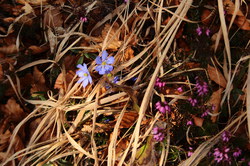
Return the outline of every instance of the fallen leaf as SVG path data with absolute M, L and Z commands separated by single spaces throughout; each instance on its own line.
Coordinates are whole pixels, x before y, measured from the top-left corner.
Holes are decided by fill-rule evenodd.
M 177 39 L 177 44 L 180 49 L 180 52 L 184 51 L 185 52 L 189 52 L 191 50 L 189 46 L 185 40 L 186 39 L 180 38 Z
M 117 146 L 116 147 L 116 158 L 119 158 L 122 153 L 123 155 L 123 153 L 126 149 L 129 143 L 127 139 L 122 139 L 117 142 L 119 142 Z
M 9 144 L 9 140 L 12 134 L 11 133 L 8 129 L 6 131 L 7 124 L 9 123 L 9 119 L 5 118 L 6 119 L 1 122 L 0 133 L 0 150 L 1 152 L 5 150 L 7 148 Z
M 209 76 L 211 80 L 218 84 L 219 85 L 224 88 L 226 88 L 227 81 L 226 80 L 222 73 L 216 68 L 209 65 L 208 64 L 207 71 Z
M 122 55 L 122 60 L 120 61 L 125 62 L 133 58 L 134 56 L 134 50 L 130 47 L 128 47 L 125 52 L 124 55 L 123 57 Z
M 70 70 L 70 71 L 67 72 L 65 77 L 64 79 L 63 77 L 63 73 L 60 73 L 57 78 L 54 85 L 54 89 L 64 89 L 64 91 L 66 91 L 69 84 L 73 79 L 75 75 L 75 74 L 74 72 Z M 65 82 L 64 81 L 65 78 Z
M 118 23 L 116 23 L 112 25 L 112 28 L 110 24 L 106 24 L 101 33 L 101 36 L 97 37 L 88 37 L 84 39 L 89 42 L 93 42 L 98 43 L 89 47 L 92 47 L 92 50 L 87 50 L 90 52 L 95 52 L 100 49 L 102 49 L 104 44 L 105 44 L 105 48 L 106 50 L 110 50 L 117 51 L 120 46 L 121 46 L 122 42 L 123 41 L 120 41 L 120 31 L 118 31 L 119 28 L 120 27 Z M 82 42 L 84 43 L 81 43 L 81 46 L 86 46 L 86 42 Z M 106 41 L 105 43 L 103 42 Z
M 38 118 L 37 118 L 30 122 L 28 130 L 30 136 L 34 136 L 33 135 L 35 132 L 37 128 L 42 120 L 42 118 L 40 117 Z M 47 129 L 45 133 L 40 137 L 38 142 L 43 142 L 51 139 L 51 137 L 55 136 L 54 132 L 52 135 L 53 129 L 53 127 L 49 127 L 51 128 Z
M 3 68 L 2 69 L 2 64 L 0 64 L 0 81 L 2 81 L 4 77 Z
M 136 161 L 137 159 L 136 163 L 139 165 L 148 166 L 152 166 L 156 165 L 156 160 L 155 151 L 154 147 L 153 136 L 149 136 L 147 139 L 147 143 L 143 145 L 142 145 L 141 149 L 140 147 L 136 154 Z
M 42 72 L 41 73 L 35 65 L 33 73 L 33 79 L 31 84 L 32 88 L 30 89 L 30 93 L 33 94 L 36 92 L 46 92 L 48 89 L 45 84 L 45 79 Z
M 14 98 L 10 98 L 7 102 L 6 104 L 1 107 L 3 112 L 9 117 L 10 121 L 18 123 L 19 122 L 25 117 L 26 117 L 26 114 L 20 106 L 16 101 Z
M 34 55 L 39 54 L 45 52 L 49 49 L 49 46 L 48 45 L 40 46 L 33 45 L 31 46 L 25 51 L 25 55 Z
M 213 14 L 211 10 L 205 9 L 202 11 L 201 18 L 201 20 L 204 25 L 208 25 L 212 23 L 212 19 L 213 20 L 215 15 Z
M 204 119 L 199 117 L 197 117 L 193 115 L 192 116 L 193 120 L 195 125 L 199 127 L 202 127 Z
M 210 98 L 207 103 L 207 105 L 214 106 L 214 111 L 213 109 L 211 113 L 213 114 L 217 114 L 219 112 L 221 99 L 222 97 L 222 93 L 224 89 L 225 88 L 219 88 L 217 91 L 213 92 Z M 211 116 L 211 119 L 213 123 L 215 123 L 217 119 L 217 116 Z
M 44 14 L 44 23 L 45 27 L 55 28 L 56 27 L 62 27 L 63 21 L 62 14 L 60 10 L 58 9 L 60 8 L 57 8 L 50 6 L 46 12 Z
M 135 122 L 137 120 L 138 114 L 137 112 L 125 112 L 121 122 L 119 128 L 130 128 Z M 117 119 L 119 115 L 120 114 L 116 114 L 115 117 Z M 116 121 L 115 119 L 114 121 Z
M 241 10 L 239 9 L 236 14 L 236 18 L 235 18 L 234 22 L 240 29 L 245 30 L 250 30 L 250 21 L 248 20 L 247 19 Z M 235 5 L 234 4 L 231 0 L 224 0 L 223 3 L 227 15 L 226 18 L 230 22 L 235 9 Z
M 25 13 L 30 13 L 34 12 L 34 11 L 30 4 L 29 3 L 25 3 L 25 6 L 22 7 L 22 11 L 23 9 Z
M 17 53 L 17 48 L 15 44 L 13 44 L 9 45 L 0 47 L 0 52 L 6 54 L 12 54 Z
M 32 5 L 44 5 L 48 3 L 47 0 L 18 0 L 15 2 L 22 4 L 28 3 Z

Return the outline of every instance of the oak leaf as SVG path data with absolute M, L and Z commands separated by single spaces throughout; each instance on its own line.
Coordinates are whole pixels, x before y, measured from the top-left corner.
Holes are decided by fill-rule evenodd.
M 226 88 L 227 81 L 226 80 L 222 73 L 215 67 L 213 67 L 209 65 L 208 64 L 207 71 L 209 76 L 211 80 L 218 84 L 219 85 L 224 88 Z
M 199 127 L 202 127 L 203 125 L 204 119 L 199 117 L 197 117 L 193 115 L 192 116 L 193 120 L 195 125 Z
M 45 84 L 45 79 L 42 72 L 41 73 L 35 65 L 33 73 L 33 77 L 32 84 L 31 83 L 32 88 L 30 89 L 30 93 L 33 94 L 36 92 L 46 92 L 48 89 Z
M 213 92 L 208 102 L 207 101 L 207 105 L 213 106 L 214 108 L 211 113 L 213 114 L 217 114 L 219 112 L 221 99 L 222 97 L 222 93 L 224 89 L 225 88 L 219 88 L 217 91 Z M 215 123 L 217 119 L 217 116 L 212 116 L 211 119 L 213 123 Z
M 32 5 L 44 5 L 48 3 L 48 0 L 17 0 L 17 3 L 23 4 L 28 3 Z
M 236 18 L 235 18 L 234 22 L 240 29 L 245 30 L 250 30 L 250 22 L 243 13 L 240 9 L 239 9 L 236 14 Z M 223 3 L 224 7 L 225 5 L 226 14 L 227 14 L 226 18 L 229 22 L 230 21 L 234 12 L 235 8 L 235 7 L 234 3 L 230 0 L 224 0 Z
M 7 102 L 6 104 L 1 106 L 3 112 L 8 116 L 10 120 L 17 123 L 21 121 L 26 115 L 26 114 L 20 106 L 16 101 L 14 98 L 10 98 Z

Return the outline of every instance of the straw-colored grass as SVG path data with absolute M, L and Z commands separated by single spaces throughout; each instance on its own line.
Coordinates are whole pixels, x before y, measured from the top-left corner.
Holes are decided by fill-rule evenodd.
M 49 161 L 52 162 L 70 156 L 74 156 L 74 165 L 78 165 L 82 160 L 89 159 L 93 159 L 95 165 L 100 165 L 106 161 L 108 166 L 119 165 L 132 165 L 136 163 L 136 155 L 140 147 L 151 134 L 152 129 L 161 115 L 158 112 L 151 120 L 147 128 L 142 131 L 142 123 L 145 117 L 145 113 L 148 109 L 152 109 L 152 97 L 154 94 L 160 96 L 154 89 L 155 82 L 157 77 L 167 75 L 171 77 L 198 70 L 205 70 L 201 68 L 191 69 L 187 71 L 174 72 L 174 68 L 168 71 L 163 70 L 163 64 L 164 60 L 169 60 L 168 56 L 175 40 L 175 36 L 182 22 L 197 23 L 184 17 L 192 6 L 193 0 L 182 0 L 178 6 L 162 7 L 165 1 L 161 0 L 157 1 L 149 1 L 143 0 L 135 4 L 134 9 L 129 12 L 129 4 L 123 4 L 109 14 L 92 29 L 97 29 L 106 23 L 112 21 L 109 31 L 98 52 L 107 48 L 117 35 L 123 32 L 126 36 L 121 46 L 114 55 L 116 59 L 115 64 L 115 68 L 112 74 L 115 74 L 129 68 L 129 73 L 119 81 L 118 86 L 122 86 L 126 81 L 136 76 L 138 77 L 137 83 L 138 89 L 145 88 L 139 94 L 143 96 L 139 106 L 138 117 L 129 136 L 123 135 L 121 139 L 128 139 L 128 144 L 118 159 L 116 153 L 117 144 L 122 140 L 118 140 L 119 128 L 127 108 L 133 103 L 137 104 L 129 93 L 125 91 L 116 91 L 111 94 L 107 93 L 101 94 L 100 90 L 108 80 L 104 75 L 97 83 L 87 87 L 81 96 L 75 96 L 75 92 L 80 91 L 82 87 L 78 84 L 74 84 L 76 80 L 76 75 L 66 91 L 60 91 L 60 94 L 55 94 L 48 92 L 49 99 L 47 101 L 31 100 L 25 99 L 22 95 L 18 76 L 15 81 L 8 75 L 8 78 L 14 90 L 20 101 L 24 101 L 37 106 L 24 120 L 18 124 L 12 134 L 12 139 L 16 136 L 21 127 L 31 119 L 35 117 L 43 117 L 37 128 L 24 149 L 13 154 L 12 151 L 15 138 L 10 143 L 7 152 L 7 158 L 3 161 L 2 165 L 9 163 L 22 156 L 19 165 L 37 165 L 41 166 Z M 228 32 L 233 23 L 240 5 L 239 0 L 235 1 L 235 11 L 229 26 L 227 29 L 222 1 L 218 0 L 218 5 L 221 27 L 216 40 L 215 47 L 215 52 L 222 37 L 223 38 L 225 47 L 224 56 L 224 62 L 222 66 L 224 76 L 227 80 L 227 85 L 221 103 L 222 106 L 226 101 L 230 110 L 231 106 L 229 102 L 230 92 L 232 89 L 232 83 L 236 76 L 237 67 L 243 62 L 248 61 L 250 57 L 249 55 L 239 60 L 233 73 L 232 67 L 230 47 L 230 40 L 228 37 Z M 96 49 L 93 45 L 86 47 L 78 47 L 77 44 L 81 39 L 90 40 L 95 40 L 90 34 L 84 34 L 79 29 L 81 22 L 69 28 L 65 34 L 57 37 L 63 40 L 55 47 L 55 56 L 53 60 L 39 60 L 28 64 L 20 68 L 15 72 L 21 72 L 26 69 L 41 64 L 48 63 L 51 65 L 45 70 L 49 70 L 62 59 L 69 50 L 74 49 L 87 50 L 85 51 Z M 221 133 L 225 130 L 233 131 L 239 125 L 247 118 L 248 122 L 248 130 L 250 130 L 250 66 L 248 67 L 248 79 L 245 84 L 247 97 L 246 98 L 246 111 L 239 116 L 228 123 L 225 129 L 199 146 L 191 157 L 184 161 L 179 165 L 186 166 L 197 165 L 208 153 L 215 144 L 217 144 Z M 94 137 L 97 128 L 96 119 L 99 116 L 106 113 L 112 113 L 117 114 L 118 111 L 118 115 L 110 139 L 107 146 L 107 157 L 101 158 L 98 152 L 100 148 L 96 143 Z M 154 39 L 146 44 L 141 46 L 140 52 L 128 61 L 121 64 L 119 60 L 123 57 L 129 42 L 133 41 L 133 36 L 139 37 L 144 27 L 145 23 L 147 19 L 152 19 L 154 23 L 153 29 L 155 33 Z M 88 145 L 84 146 L 81 143 L 82 133 L 79 129 L 85 121 L 91 119 L 92 125 L 92 130 L 90 134 L 90 140 L 86 141 Z M 163 148 L 162 152 L 158 165 L 166 165 L 168 157 L 170 144 L 170 127 L 168 124 L 166 137 L 167 143 Z M 172 98 L 171 104 L 179 100 L 185 100 L 189 97 L 183 95 L 165 95 L 164 97 Z M 120 26 L 113 37 L 108 37 L 116 21 L 122 22 Z M 52 133 L 47 141 L 43 142 L 38 141 L 48 129 L 52 129 Z M 77 112 L 76 118 L 71 122 L 67 122 L 65 115 L 69 112 Z M 167 12 L 172 16 L 166 25 L 162 25 L 162 19 L 163 12 Z M 142 79 L 142 78 L 152 63 L 157 62 L 153 72 L 147 75 L 148 79 Z M 140 11 L 142 13 L 131 29 L 128 25 L 128 21 L 137 15 Z M 76 40 L 69 44 L 68 41 L 72 35 L 77 36 Z M 80 99 L 83 103 L 68 104 L 75 99 Z M 112 107 L 119 104 L 123 104 L 122 109 L 118 110 Z M 96 62 L 92 62 L 89 68 L 93 71 Z M 172 7 L 176 9 L 174 13 L 171 9 Z M 17 88 L 13 84 L 17 81 Z M 18 17 L 15 22 L 20 18 Z

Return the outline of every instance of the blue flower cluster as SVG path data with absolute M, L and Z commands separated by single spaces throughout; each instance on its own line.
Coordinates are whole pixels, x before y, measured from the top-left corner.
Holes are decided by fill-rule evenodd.
M 114 57 L 110 56 L 109 58 L 108 56 L 108 52 L 105 50 L 104 50 L 101 55 L 101 58 L 99 55 L 95 60 L 97 65 L 95 69 L 100 75 L 108 74 L 113 70 L 113 66 L 111 64 L 115 63 L 114 62 Z M 92 79 L 89 72 L 86 64 L 84 63 L 83 65 L 79 64 L 77 66 L 80 70 L 79 69 L 76 73 L 80 79 L 76 82 L 81 84 L 85 88 L 87 85 L 92 83 Z

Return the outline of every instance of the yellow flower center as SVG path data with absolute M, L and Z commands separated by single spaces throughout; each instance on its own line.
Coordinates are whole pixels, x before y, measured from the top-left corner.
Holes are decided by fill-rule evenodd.
M 102 65 L 106 65 L 106 64 L 105 60 L 103 63 L 102 61 Z
M 88 74 L 86 73 L 82 74 L 85 76 L 88 76 Z

